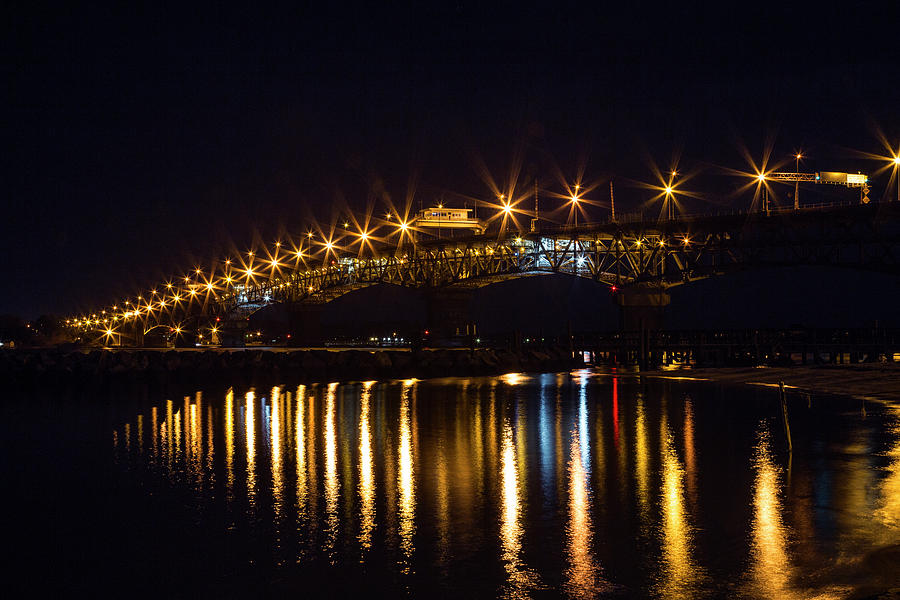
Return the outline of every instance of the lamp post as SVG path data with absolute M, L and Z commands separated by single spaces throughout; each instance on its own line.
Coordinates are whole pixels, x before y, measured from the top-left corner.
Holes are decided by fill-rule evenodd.
M 795 156 L 796 162 L 796 167 L 795 172 L 798 176 L 795 182 L 794 207 L 794 211 L 799 209 L 799 161 L 802 157 L 802 153 L 798 152 Z
M 763 186 L 763 201 L 762 203 L 763 207 L 763 211 L 767 215 L 769 214 L 768 193 L 768 189 L 765 183 L 766 179 L 765 173 L 758 173 L 757 178 L 758 184 Z
M 665 187 L 665 199 L 667 215 L 667 220 L 674 220 L 674 212 L 673 189 L 671 185 Z
M 503 215 L 502 219 L 503 223 L 503 233 L 506 233 L 508 230 L 508 220 L 510 213 L 510 205 L 506 202 L 506 198 L 505 194 L 500 194 L 499 198 L 501 202 Z
M 897 154 L 892 160 L 894 167 L 896 183 L 897 195 L 897 202 L 900 202 L 900 154 Z
M 571 201 L 573 205 L 574 215 L 574 226 L 577 230 L 578 224 L 578 211 L 579 213 L 578 203 L 580 199 L 578 197 L 578 192 L 580 187 L 579 183 L 574 186 L 574 192 L 571 197 Z

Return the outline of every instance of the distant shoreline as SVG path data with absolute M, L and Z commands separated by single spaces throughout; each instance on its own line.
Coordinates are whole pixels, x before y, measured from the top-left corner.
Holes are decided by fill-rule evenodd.
M 436 349 L 409 351 L 374 349 L 311 350 L 287 349 L 276 351 L 248 348 L 241 351 L 211 349 L 191 351 L 146 349 L 89 351 L 54 349 L 15 350 L 0 353 L 0 379 L 10 384 L 32 384 L 81 382 L 100 383 L 120 381 L 186 381 L 225 377 L 250 383 L 278 379 L 314 383 L 391 379 L 494 375 L 515 372 L 565 371 L 583 366 L 580 358 L 574 358 L 569 350 L 559 347 L 515 351 L 500 349 Z
M 900 363 L 879 364 L 864 363 L 839 365 L 800 365 L 781 367 L 708 367 L 672 371 L 654 370 L 624 374 L 651 378 L 703 380 L 726 384 L 776 386 L 783 381 L 788 388 L 807 393 L 844 395 L 859 398 L 895 402 L 900 402 Z

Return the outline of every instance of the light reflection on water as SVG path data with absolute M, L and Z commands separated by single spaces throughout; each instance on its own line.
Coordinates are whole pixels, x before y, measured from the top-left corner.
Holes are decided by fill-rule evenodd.
M 775 598 L 796 597 L 789 585 L 792 574 L 791 558 L 787 552 L 788 534 L 782 518 L 783 511 L 780 498 L 781 483 L 780 470 L 773 462 L 769 430 L 764 429 L 759 432 L 759 441 L 754 451 L 753 466 L 755 474 L 753 503 L 752 542 L 751 548 L 752 566 L 751 571 L 757 597 Z
M 199 390 L 178 403 L 164 399 L 116 427 L 113 436 L 117 452 L 128 460 L 196 493 L 199 508 L 223 498 L 226 521 L 219 525 L 267 542 L 277 568 L 322 559 L 335 566 L 387 561 L 408 591 L 421 575 L 451 586 L 472 574 L 475 588 L 508 598 L 561 594 L 578 599 L 610 594 L 673 598 L 727 595 L 774 598 L 834 596 L 831 583 L 809 584 L 803 576 L 871 548 L 900 541 L 900 408 L 887 406 L 880 426 L 871 407 L 866 420 L 824 432 L 806 425 L 807 413 L 796 410 L 795 454 L 789 463 L 774 402 L 760 402 L 723 409 L 720 399 L 703 397 L 705 388 L 694 383 L 688 396 L 676 384 L 655 388 L 622 378 L 601 378 L 578 372 L 572 376 L 511 374 L 497 379 L 379 382 L 271 388 L 268 392 L 228 390 L 216 397 Z M 835 460 L 819 449 L 831 447 L 843 456 L 854 448 L 864 448 L 857 461 Z M 865 482 L 867 490 L 851 490 L 844 482 Z

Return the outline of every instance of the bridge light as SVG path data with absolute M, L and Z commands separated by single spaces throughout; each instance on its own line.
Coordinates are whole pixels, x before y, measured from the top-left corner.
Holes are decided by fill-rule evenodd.
M 407 230 L 409 226 L 408 223 L 404 222 L 400 222 L 399 226 L 402 231 L 406 231 Z
M 765 173 L 760 173 L 757 175 L 757 179 L 760 184 L 766 180 L 766 176 Z
M 190 282 L 190 278 L 186 276 L 185 278 L 184 276 L 184 281 L 185 283 L 189 283 Z
M 894 165 L 896 165 L 900 166 L 900 155 L 896 156 L 895 156 L 892 161 Z
M 666 195 L 672 195 L 673 191 L 673 188 L 670 186 L 666 186 L 664 189 Z
M 315 235 L 314 234 L 312 231 L 308 231 L 307 233 L 307 237 L 310 238 L 311 238 Z
M 333 249 L 333 244 L 331 241 L 327 241 L 325 245 L 326 249 L 330 251 L 331 250 Z
M 365 232 L 361 232 L 360 231 L 359 236 L 362 241 L 366 241 L 368 238 L 368 234 Z
M 281 244 L 280 240 L 279 242 L 278 240 L 275 244 L 276 249 L 277 248 L 280 248 Z
M 167 289 L 171 289 L 173 287 L 172 283 L 167 283 L 166 286 Z

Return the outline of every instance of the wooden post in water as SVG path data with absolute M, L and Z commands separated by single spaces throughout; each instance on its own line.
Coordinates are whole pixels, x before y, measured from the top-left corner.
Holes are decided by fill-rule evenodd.
M 781 406 L 782 410 L 783 424 L 787 441 L 789 453 L 792 453 L 792 442 L 786 402 L 786 398 L 785 385 L 783 381 L 779 381 L 779 385 Z

